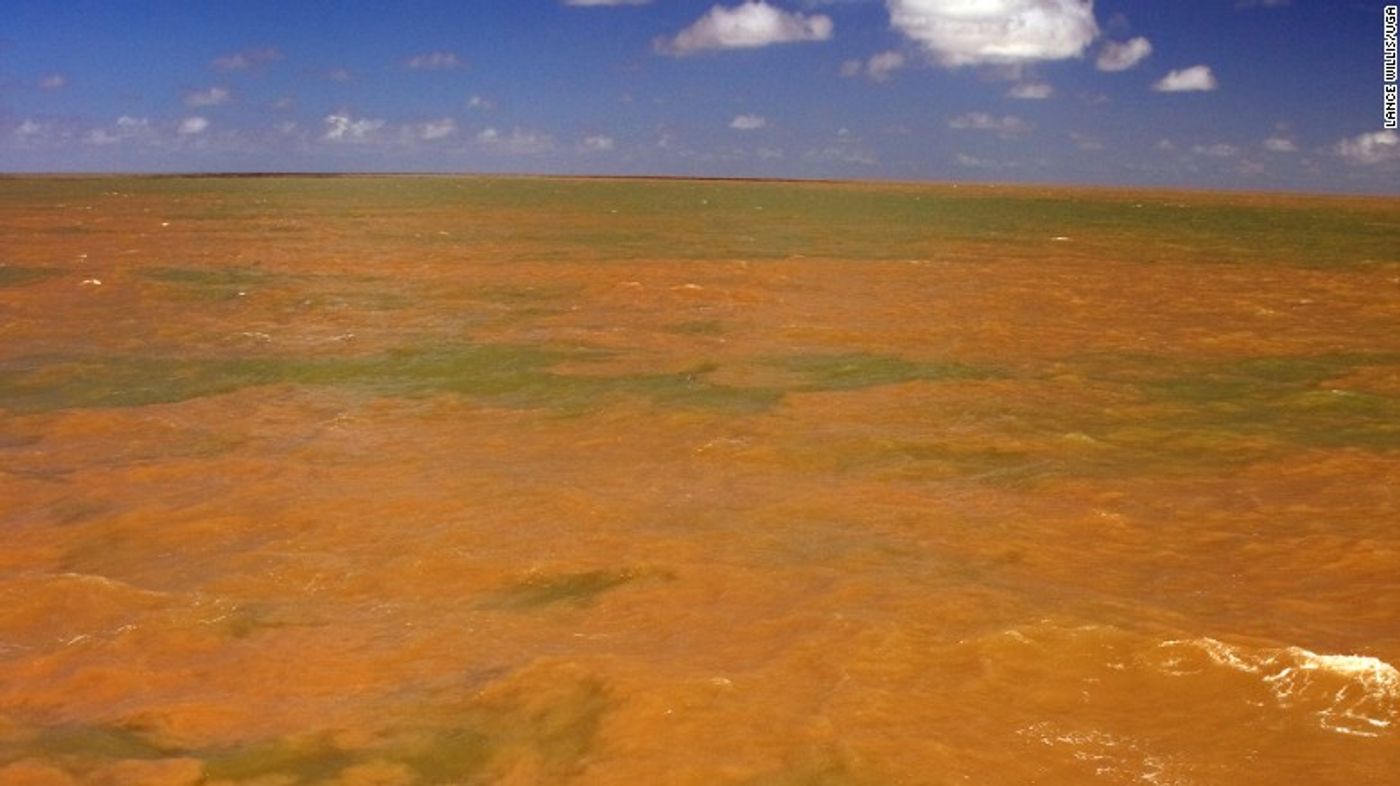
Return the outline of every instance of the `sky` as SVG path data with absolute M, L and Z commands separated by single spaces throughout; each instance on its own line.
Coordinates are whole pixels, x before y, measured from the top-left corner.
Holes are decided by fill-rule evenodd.
M 6 0 L 0 27 L 0 172 L 211 172 L 244 171 L 542 173 L 1049 183 L 1400 194 L 1400 134 L 1383 129 L 1382 2 L 1359 0 L 636 0 L 201 0 Z

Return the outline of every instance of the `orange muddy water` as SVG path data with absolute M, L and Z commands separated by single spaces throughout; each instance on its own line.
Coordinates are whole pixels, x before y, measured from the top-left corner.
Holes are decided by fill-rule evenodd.
M 507 784 L 861 784 L 1384 784 L 1400 782 L 1400 208 L 1397 200 L 823 184 L 408 178 L 107 179 L 0 179 L 0 784 L 318 785 Z

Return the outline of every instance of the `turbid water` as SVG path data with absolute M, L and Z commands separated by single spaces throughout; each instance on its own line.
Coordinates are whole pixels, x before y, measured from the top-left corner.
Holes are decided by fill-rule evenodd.
M 1400 772 L 1400 200 L 920 186 L 429 178 L 181 179 L 0 180 L 0 783 L 213 785 L 654 784 L 759 786 L 921 784 L 1393 784 Z

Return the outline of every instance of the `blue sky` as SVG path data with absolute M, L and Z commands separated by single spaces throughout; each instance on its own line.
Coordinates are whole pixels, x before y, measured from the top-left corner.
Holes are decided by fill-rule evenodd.
M 400 0 L 396 2 L 261 0 L 186 2 L 7 0 L 0 32 L 0 171 L 405 171 L 574 173 L 1035 182 L 1400 193 L 1400 135 L 1382 129 L 1382 3 L 1357 0 L 714 0 Z

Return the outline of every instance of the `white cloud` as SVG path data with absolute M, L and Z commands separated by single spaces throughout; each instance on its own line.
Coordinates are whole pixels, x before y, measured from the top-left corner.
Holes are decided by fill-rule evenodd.
M 700 51 L 760 47 L 781 43 L 830 40 L 834 27 L 828 16 L 818 14 L 810 15 L 783 11 L 770 5 L 764 0 L 748 0 L 732 9 L 717 4 L 704 16 L 672 38 L 661 37 L 653 41 L 656 52 L 676 56 L 684 56 Z
M 86 144 L 101 146 L 109 145 L 131 140 L 142 140 L 151 141 L 154 131 L 148 118 L 125 115 L 118 117 L 112 128 L 99 128 L 90 130 L 84 135 L 83 140 Z
M 415 127 L 415 134 L 418 139 L 425 141 L 439 140 L 455 134 L 458 129 L 455 120 L 451 118 L 443 118 L 438 120 L 427 122 Z
M 892 73 L 903 68 L 907 62 L 907 58 L 903 53 L 896 51 L 887 51 L 873 55 L 864 61 L 857 59 L 848 60 L 842 63 L 840 74 L 845 77 L 857 77 L 863 74 L 871 80 L 879 82 L 889 79 Z
M 999 118 L 986 113 L 978 112 L 973 112 L 951 118 L 948 122 L 948 127 L 957 130 L 973 130 L 994 132 L 1005 137 L 1027 133 L 1031 128 L 1029 124 L 1021 118 L 1011 115 L 1004 116 Z
M 1014 99 L 1031 100 L 1042 100 L 1050 98 L 1054 93 L 1054 88 L 1050 84 L 1042 82 L 1026 82 L 1015 85 L 1008 91 L 1007 96 Z
M 865 69 L 868 76 L 875 81 L 885 81 L 891 73 L 904 67 L 906 63 L 906 58 L 902 53 L 894 51 L 887 51 L 871 56 L 867 62 Z
M 231 98 L 231 93 L 227 88 L 219 87 L 211 87 L 207 89 L 188 92 L 184 97 L 185 105 L 191 107 L 205 107 L 221 105 L 228 102 Z
M 213 68 L 223 71 L 240 71 L 249 70 L 267 63 L 282 59 L 283 55 L 279 50 L 272 48 L 263 48 L 242 51 L 219 57 L 212 61 Z
M 503 134 L 494 128 L 487 128 L 477 134 L 476 139 L 479 144 L 488 149 L 508 154 L 525 155 L 547 152 L 555 149 L 554 141 L 548 134 L 515 128 L 509 135 Z
M 804 154 L 804 158 L 809 160 L 823 163 L 852 164 L 863 166 L 877 166 L 880 160 L 871 152 L 863 148 L 846 145 L 833 145 L 825 147 L 808 149 Z
M 30 119 L 27 119 L 14 129 L 13 133 L 16 137 L 25 138 L 38 135 L 44 130 L 41 124 Z
M 591 135 L 586 137 L 582 140 L 581 147 L 585 152 L 604 152 L 613 150 L 615 146 L 615 140 L 611 137 L 603 135 Z
M 1128 70 L 1136 65 L 1152 53 L 1152 46 L 1147 38 L 1139 36 L 1124 42 L 1107 41 L 1096 59 L 1096 67 L 1099 71 L 1110 72 L 1116 72 Z
M 1292 153 L 1298 151 L 1298 146 L 1291 138 L 1278 134 L 1264 140 L 1263 145 L 1266 151 L 1277 153 Z
M 434 51 L 409 58 L 406 62 L 408 68 L 416 70 L 444 70 L 456 68 L 464 64 L 455 53 L 444 51 Z
M 1099 30 L 1094 17 L 1092 0 L 909 0 L 886 0 L 892 25 L 906 36 L 924 46 L 940 64 L 950 67 L 979 64 L 1018 64 L 1043 60 L 1057 60 L 1081 56 L 1085 48 L 1098 36 Z
M 1378 166 L 1400 162 L 1400 134 L 1392 130 L 1386 130 L 1361 134 L 1341 141 L 1334 147 L 1334 152 L 1351 164 L 1362 166 Z
M 564 5 L 568 6 L 583 7 L 597 7 L 628 6 L 645 5 L 649 4 L 652 0 L 564 0 Z
M 323 120 L 326 129 L 322 137 L 323 141 L 340 142 L 363 142 L 372 139 L 376 132 L 385 125 L 385 121 L 380 119 L 356 119 L 343 112 L 326 116 Z
M 1215 143 L 1210 145 L 1196 145 L 1191 148 L 1191 152 L 1197 155 L 1220 158 L 1228 158 L 1236 156 L 1241 151 L 1235 146 L 1224 143 Z
M 1164 92 L 1214 91 L 1218 84 L 1209 66 L 1198 65 L 1184 69 L 1172 71 L 1152 86 L 1154 91 Z
M 732 129 L 742 131 L 749 131 L 761 129 L 767 126 L 767 122 L 765 118 L 761 116 L 752 114 L 737 115 L 728 126 Z
M 482 111 L 488 111 L 495 108 L 495 102 L 491 100 L 478 95 L 472 95 L 467 103 L 467 108 Z
M 49 91 L 63 89 L 68 83 L 67 77 L 62 74 L 48 74 L 38 80 L 37 84 L 40 89 Z
M 203 133 L 209 127 L 210 123 L 208 119 L 200 116 L 194 116 L 183 119 L 178 127 L 177 132 L 180 135 L 195 135 Z

